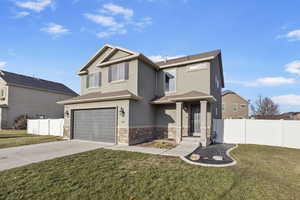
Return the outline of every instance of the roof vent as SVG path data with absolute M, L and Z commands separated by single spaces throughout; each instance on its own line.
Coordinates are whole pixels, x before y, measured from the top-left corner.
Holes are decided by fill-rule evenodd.
M 164 58 L 164 63 L 167 63 L 168 59 L 168 57 L 166 55 Z

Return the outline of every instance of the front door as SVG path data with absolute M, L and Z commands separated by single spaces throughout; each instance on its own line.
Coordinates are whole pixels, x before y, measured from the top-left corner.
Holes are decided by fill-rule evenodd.
M 200 136 L 200 104 L 193 104 L 191 105 L 190 114 L 190 128 L 189 135 L 192 136 Z

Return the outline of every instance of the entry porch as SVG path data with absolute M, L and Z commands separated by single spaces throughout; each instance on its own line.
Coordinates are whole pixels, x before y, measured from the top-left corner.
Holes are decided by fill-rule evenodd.
M 161 98 L 154 101 L 153 103 L 159 105 L 164 104 L 175 105 L 175 112 L 172 117 L 174 121 L 173 124 L 173 137 L 179 145 L 183 139 L 191 139 L 195 140 L 202 146 L 206 146 L 211 143 L 212 115 L 212 109 L 216 99 L 212 96 L 196 91 L 191 92 L 179 95 L 175 95 L 165 96 Z

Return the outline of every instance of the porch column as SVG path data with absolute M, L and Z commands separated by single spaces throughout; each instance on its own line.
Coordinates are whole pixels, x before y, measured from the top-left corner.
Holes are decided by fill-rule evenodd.
M 200 114 L 200 141 L 201 145 L 205 147 L 206 145 L 207 147 L 207 101 L 200 101 L 200 107 L 201 105 Z
M 183 108 L 182 104 L 184 103 L 180 102 L 176 102 L 176 137 L 175 139 L 177 144 L 181 142 L 182 134 L 182 106 Z

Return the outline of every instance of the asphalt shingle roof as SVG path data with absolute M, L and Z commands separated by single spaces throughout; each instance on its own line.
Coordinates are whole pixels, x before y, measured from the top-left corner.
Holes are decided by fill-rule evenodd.
M 183 62 L 187 61 L 191 61 L 200 59 L 204 58 L 213 57 L 217 56 L 222 51 L 218 50 L 214 50 L 212 51 L 206 52 L 182 57 L 168 60 L 164 61 L 156 62 L 156 64 L 162 67 L 165 65 L 174 64 Z
M 78 94 L 68 87 L 61 83 L 45 80 L 33 77 L 23 75 L 5 71 L 1 70 L 0 73 L 0 77 L 9 84 L 17 85 L 34 88 L 41 89 L 43 89 L 56 92 L 61 92 L 63 93 L 72 95 L 77 96 Z

